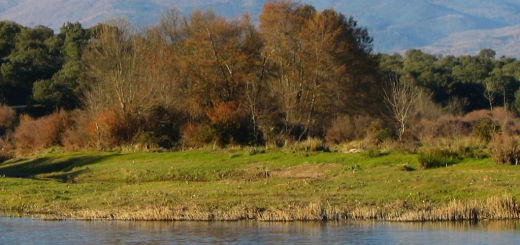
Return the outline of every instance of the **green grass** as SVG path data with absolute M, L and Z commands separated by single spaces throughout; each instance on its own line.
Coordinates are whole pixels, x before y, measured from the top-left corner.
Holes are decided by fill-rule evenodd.
M 287 153 L 273 149 L 266 153 L 251 155 L 246 151 L 223 150 L 219 151 L 200 150 L 174 153 L 138 153 L 124 154 L 112 152 L 83 152 L 43 154 L 32 158 L 16 159 L 0 164 L 0 184 L 0 209 L 53 214 L 78 210 L 109 210 L 142 207 L 179 206 L 195 206 L 208 210 L 228 209 L 235 206 L 244 205 L 261 208 L 266 207 L 283 207 L 313 203 L 324 203 L 328 205 L 345 207 L 368 206 L 382 206 L 400 201 L 412 206 L 444 204 L 452 200 L 480 200 L 490 197 L 509 194 L 515 197 L 520 197 L 520 167 L 496 165 L 489 159 L 466 159 L 455 165 L 427 170 L 420 170 L 416 155 L 394 153 L 373 158 L 358 154 L 328 153 Z

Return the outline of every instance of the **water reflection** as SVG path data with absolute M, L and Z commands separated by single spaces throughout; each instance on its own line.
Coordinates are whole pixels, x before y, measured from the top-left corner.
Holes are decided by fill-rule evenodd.
M 466 222 L 454 223 L 401 223 L 377 222 L 281 223 L 241 222 L 94 222 L 72 221 L 44 221 L 18 218 L 14 219 L 0 218 L 0 244 L 162 244 L 339 244 L 490 244 L 520 244 L 520 222 L 512 221 L 470 223 Z

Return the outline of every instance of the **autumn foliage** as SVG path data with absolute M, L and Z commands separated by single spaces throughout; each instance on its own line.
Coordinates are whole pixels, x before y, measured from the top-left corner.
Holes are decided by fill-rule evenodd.
M 358 141 L 369 147 L 401 147 L 414 152 L 424 147 L 429 152 L 459 152 L 463 155 L 486 148 L 500 163 L 517 163 L 518 141 L 515 135 L 520 135 L 520 121 L 509 106 L 506 90 L 486 92 L 495 96 L 502 94 L 504 106 L 469 112 L 466 98 L 453 97 L 449 100 L 443 97 L 444 90 L 420 79 L 430 76 L 435 79 L 438 74 L 417 75 L 413 73 L 422 63 L 408 61 L 425 55 L 418 51 L 410 51 L 405 63 L 400 57 L 375 55 L 373 51 L 373 41 L 364 27 L 360 27 L 355 20 L 331 9 L 320 11 L 309 5 L 288 1 L 270 1 L 265 4 L 256 24 L 248 14 L 230 20 L 211 11 L 194 10 L 190 15 L 183 15 L 175 9 L 165 11 L 159 24 L 138 30 L 124 20 L 114 20 L 92 27 L 75 51 L 73 62 L 67 66 L 75 74 L 63 74 L 38 83 L 40 96 L 51 95 L 62 104 L 69 100 L 50 89 L 74 77 L 74 90 L 66 91 L 82 108 L 74 111 L 59 111 L 43 117 L 18 116 L 13 109 L 0 105 L 0 161 L 14 154 L 25 155 L 53 146 L 61 146 L 71 150 L 94 149 L 104 150 L 134 146 L 147 149 L 189 149 L 208 145 L 293 146 L 294 151 L 316 149 L 329 150 L 328 145 L 347 145 Z
M 90 138 L 101 148 L 117 145 L 160 140 L 158 144 L 172 146 L 181 139 L 187 146 L 214 143 L 221 145 L 234 144 L 263 144 L 281 136 L 293 140 L 301 140 L 311 137 L 323 137 L 327 128 L 338 115 L 350 113 L 354 111 L 377 117 L 381 112 L 360 104 L 378 100 L 378 94 L 371 92 L 377 88 L 376 58 L 372 53 L 372 40 L 365 29 L 358 26 L 354 20 L 332 10 L 318 11 L 311 6 L 287 1 L 267 3 L 260 18 L 260 26 L 256 28 L 248 15 L 232 20 L 217 15 L 213 12 L 197 10 L 185 17 L 175 10 L 166 11 L 162 17 L 160 24 L 141 31 L 135 31 L 126 21 L 117 21 L 98 27 L 91 45 L 85 49 L 83 60 L 90 83 L 85 93 L 85 107 L 92 119 L 87 125 Z M 161 137 L 149 124 L 154 124 L 169 136 Z M 163 115 L 159 119 L 156 108 L 172 113 L 174 117 Z M 156 124 L 154 118 L 168 122 Z
M 14 140 L 16 149 L 19 154 L 26 154 L 57 145 L 61 145 L 61 138 L 67 126 L 67 112 L 61 111 L 44 117 L 36 119 L 26 115 L 22 115 L 18 126 L 14 134 Z

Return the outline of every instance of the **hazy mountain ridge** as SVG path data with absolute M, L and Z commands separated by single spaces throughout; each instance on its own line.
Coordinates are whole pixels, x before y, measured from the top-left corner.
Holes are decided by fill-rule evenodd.
M 479 30 L 467 31 L 453 34 L 434 43 L 434 44 L 421 48 L 423 50 L 430 53 L 460 55 L 472 55 L 480 51 L 480 49 L 492 47 L 497 52 L 497 56 L 505 56 L 520 57 L 520 51 L 519 47 L 520 39 L 520 25 L 515 26 L 490 30 Z
M 412 48 L 418 48 L 427 47 L 426 50 L 437 50 L 451 54 L 456 54 L 472 52 L 488 44 L 501 46 L 490 46 L 485 48 L 499 49 L 503 46 L 511 46 L 515 44 L 508 41 L 496 42 L 477 42 L 466 40 L 468 31 L 486 32 L 486 39 L 502 38 L 501 29 L 520 25 L 520 0 L 370 0 L 302 0 L 321 9 L 333 7 L 346 15 L 352 15 L 362 25 L 367 27 L 374 38 L 376 51 L 385 52 L 398 52 Z M 144 25 L 158 22 L 161 11 L 169 7 L 176 6 L 182 11 L 187 13 L 196 8 L 214 8 L 218 13 L 231 17 L 239 15 L 244 11 L 248 11 L 255 16 L 259 14 L 263 5 L 267 0 L 4 0 L 0 0 L 0 19 L 13 20 L 24 25 L 32 26 L 37 25 L 45 25 L 57 30 L 63 23 L 79 21 L 86 26 L 91 26 L 97 23 L 110 18 L 124 16 L 135 24 Z M 459 43 L 475 43 L 470 47 L 462 47 Z

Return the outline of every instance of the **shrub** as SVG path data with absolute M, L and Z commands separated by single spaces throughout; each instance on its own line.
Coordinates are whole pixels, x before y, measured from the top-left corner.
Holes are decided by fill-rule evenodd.
M 14 135 L 14 144 L 18 153 L 23 155 L 53 146 L 60 145 L 61 137 L 66 128 L 67 120 L 67 112 L 61 111 L 38 119 L 34 119 L 28 116 L 23 116 L 19 125 L 16 129 Z
M 489 142 L 493 137 L 494 134 L 500 130 L 500 126 L 493 120 L 489 118 L 482 118 L 475 121 L 475 122 L 473 126 L 473 134 L 481 140 L 485 142 Z
M 520 134 L 520 121 L 516 115 L 510 111 L 507 110 L 502 107 L 498 107 L 493 109 L 492 114 L 494 122 L 499 125 L 502 132 L 508 132 L 516 134 Z
M 370 148 L 368 149 L 367 149 L 362 153 L 365 157 L 372 158 L 376 158 L 384 155 L 383 154 L 378 148 Z
M 117 135 L 115 135 L 114 129 L 119 122 L 119 118 L 117 114 L 114 110 L 102 110 L 92 116 L 90 120 L 87 124 L 87 130 L 90 137 L 95 144 L 97 148 L 110 148 L 115 146 L 118 142 Z
M 271 138 L 269 139 L 271 140 L 267 142 L 267 146 L 269 147 L 273 147 L 282 148 L 289 145 L 289 141 L 290 143 L 292 140 L 291 136 L 290 136 L 283 134 L 273 134 L 267 137 Z
M 181 129 L 182 135 L 181 142 L 184 147 L 202 147 L 215 141 L 217 137 L 216 132 L 213 128 L 208 125 L 204 125 L 198 124 L 188 123 Z
M 143 117 L 141 115 L 127 114 L 117 115 L 118 119 L 117 123 L 111 126 L 111 134 L 114 138 L 117 145 L 132 144 L 136 143 L 136 142 L 144 131 L 145 125 L 146 124 Z
M 421 90 L 418 95 L 417 101 L 414 106 L 414 110 L 412 114 L 414 118 L 413 120 L 422 119 L 420 118 L 432 120 L 439 118 L 443 115 L 443 108 L 436 103 L 433 98 L 433 93 L 426 92 Z
M 445 115 L 434 121 L 428 121 L 424 120 L 420 123 L 422 128 L 420 133 L 421 137 L 430 138 L 455 138 L 469 135 L 471 132 L 471 124 L 465 121 L 460 117 L 449 115 Z
M 462 115 L 468 106 L 469 105 L 469 101 L 467 98 L 453 97 L 448 101 L 448 104 L 442 109 L 448 113 L 454 115 Z
M 517 118 L 512 112 L 508 111 L 502 107 L 496 107 L 492 111 L 486 110 L 481 110 L 472 112 L 468 114 L 464 117 L 464 121 L 465 120 L 473 125 L 473 134 L 481 140 L 485 142 L 490 142 L 494 134 L 504 130 L 504 131 L 515 132 L 520 131 L 520 122 L 518 122 Z
M 142 132 L 145 124 L 143 118 L 129 114 L 123 115 L 118 114 L 115 110 L 107 109 L 94 114 L 87 126 L 89 134 L 96 146 L 101 149 L 110 149 L 116 146 L 127 144 L 133 144 L 138 139 Z
M 68 126 L 63 133 L 61 138 L 61 142 L 63 146 L 70 150 L 76 150 L 85 149 L 93 146 L 93 140 L 89 132 L 89 127 L 90 119 L 85 111 L 78 110 L 69 113 L 69 119 Z
M 18 120 L 16 112 L 8 106 L 0 104 L 0 136 L 5 135 L 8 131 L 12 131 L 14 128 Z
M 243 111 L 239 107 L 236 102 L 232 101 L 233 102 L 225 102 L 215 103 L 214 107 L 206 113 L 210 120 L 212 124 L 218 125 L 221 127 L 226 128 L 240 123 L 244 115 Z
M 484 158 L 489 157 L 489 156 L 484 150 L 484 149 L 474 146 L 465 146 L 459 145 L 461 146 L 455 147 L 455 151 L 460 157 L 465 158 L 483 159 Z
M 251 149 L 250 149 L 248 153 L 249 153 L 250 157 L 251 156 L 259 154 L 265 154 L 266 152 L 266 150 L 264 149 L 260 149 L 255 147 Z
M 476 122 L 478 120 L 486 118 L 488 119 L 492 119 L 493 117 L 493 115 L 491 111 L 489 110 L 476 110 L 466 114 L 463 118 L 463 120 L 472 124 Z
M 13 148 L 11 140 L 9 135 L 7 135 L 1 138 L 0 139 L 0 163 L 1 163 L 14 157 L 13 154 Z
M 181 116 L 176 112 L 160 106 L 155 106 L 157 107 L 152 108 L 151 112 L 146 118 L 145 133 L 138 138 L 138 143 L 142 143 L 153 144 L 165 148 L 171 148 L 179 142 L 180 138 L 180 126 L 182 122 Z
M 460 156 L 456 153 L 448 150 L 436 149 L 432 149 L 419 153 L 418 159 L 421 169 L 429 169 L 443 167 L 455 164 L 461 161 Z
M 517 165 L 519 164 L 520 156 L 519 137 L 506 134 L 507 133 L 501 133 L 494 135 L 492 142 L 491 153 L 493 159 L 495 163 L 500 164 L 512 164 Z
M 395 131 L 391 129 L 385 128 L 383 129 L 382 129 L 376 134 L 375 139 L 377 143 L 381 143 L 383 142 L 397 139 L 397 135 Z
M 300 151 L 305 151 L 309 152 L 314 151 L 329 151 L 329 150 L 325 145 L 323 141 L 323 140 L 316 138 L 309 138 L 307 139 L 302 141 L 296 142 L 292 145 L 292 149 L 297 152 Z
M 492 117 L 498 124 L 502 125 L 508 123 L 508 122 L 517 118 L 515 114 L 512 112 L 508 110 L 507 110 L 503 107 L 495 107 L 491 112 Z
M 368 126 L 375 123 L 376 120 L 368 116 L 350 116 L 346 115 L 341 117 L 338 117 L 326 131 L 325 140 L 328 142 L 337 144 L 350 141 L 362 139 L 366 137 L 370 129 Z
M 407 165 L 409 164 L 405 164 L 402 166 L 402 170 L 404 171 L 411 172 L 417 170 L 411 166 Z

